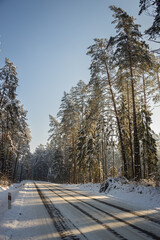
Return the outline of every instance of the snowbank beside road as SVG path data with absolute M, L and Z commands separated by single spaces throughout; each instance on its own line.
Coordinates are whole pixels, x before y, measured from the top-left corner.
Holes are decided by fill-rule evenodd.
M 141 180 L 138 184 L 138 182 L 132 182 L 126 181 L 122 179 L 122 181 L 120 180 L 116 181 L 115 179 L 111 178 L 107 180 L 111 182 L 110 183 L 108 187 L 105 191 L 106 195 L 111 197 L 122 200 L 125 202 L 144 209 L 159 209 L 160 211 L 160 188 L 158 187 L 154 187 L 154 186 L 153 182 L 145 180 Z

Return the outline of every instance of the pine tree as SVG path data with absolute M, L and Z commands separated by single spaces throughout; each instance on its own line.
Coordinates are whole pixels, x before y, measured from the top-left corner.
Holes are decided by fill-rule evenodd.
M 111 99 L 113 105 L 114 113 L 116 119 L 120 145 L 121 149 L 121 153 L 124 169 L 124 176 L 128 177 L 127 176 L 127 166 L 125 149 L 123 139 L 122 132 L 122 128 L 119 116 L 118 111 L 115 93 L 114 86 L 114 67 L 111 61 L 111 57 L 113 53 L 112 49 L 111 47 L 107 47 L 108 45 L 108 40 L 106 39 L 95 39 L 95 44 L 91 46 L 88 48 L 89 50 L 87 54 L 91 55 L 92 61 L 90 68 L 92 77 L 97 75 L 102 77 L 105 82 L 109 98 L 111 98 L 108 100 L 110 103 L 110 99 Z
M 78 181 L 81 182 L 85 183 L 87 180 L 86 175 L 87 177 L 87 172 L 86 159 L 87 153 L 86 155 L 87 143 L 87 139 L 86 132 L 84 124 L 84 122 L 82 122 L 81 125 L 81 127 L 79 131 L 78 130 L 77 143 L 76 150 L 77 154 L 77 158 L 78 174 Z
M 27 122 L 26 116 L 27 112 L 23 110 L 23 107 L 20 102 L 17 98 L 16 90 L 18 86 L 18 80 L 17 76 L 16 67 L 6 57 L 5 62 L 5 66 L 1 69 L 0 76 L 0 152 L 1 170 L 2 174 L 7 175 L 9 179 L 15 180 L 19 160 L 25 155 L 29 148 L 30 134 Z
M 40 144 L 36 149 L 33 155 L 33 179 L 37 180 L 41 180 L 46 181 L 47 179 L 49 168 L 49 167 L 46 160 L 46 150 L 44 145 Z
M 140 5 L 139 3 L 140 9 L 139 14 L 140 14 L 144 11 L 149 11 L 150 8 L 151 12 L 150 15 L 154 17 L 154 19 L 151 27 L 148 28 L 145 32 L 148 36 L 149 34 L 149 39 L 157 43 L 160 43 L 160 1 L 158 0 L 140 0 Z M 160 49 L 158 49 L 154 51 L 160 54 Z
M 101 182 L 105 174 L 106 175 L 107 175 L 106 168 L 107 170 L 106 161 L 106 136 L 105 132 L 107 132 L 107 130 L 105 126 L 106 121 L 105 117 L 106 111 L 106 104 L 105 100 L 106 96 L 105 97 L 106 91 L 104 81 L 93 74 L 88 85 L 88 88 L 90 93 L 90 97 L 88 102 L 86 120 L 88 127 L 89 125 L 88 132 L 88 156 L 88 161 L 89 159 L 91 167 L 95 166 L 94 168 L 95 174 L 94 172 L 95 180 Z
M 116 27 L 117 33 L 116 37 L 110 38 L 110 44 L 116 46 L 116 49 L 114 55 L 114 60 L 116 63 L 116 65 L 125 71 L 129 72 L 130 84 L 131 84 L 132 98 L 133 121 L 134 139 L 134 151 L 135 173 L 135 177 L 138 181 L 141 177 L 141 170 L 140 157 L 139 142 L 137 124 L 136 100 L 136 81 L 135 70 L 141 68 L 143 64 L 147 65 L 151 65 L 150 55 L 149 52 L 148 47 L 142 39 L 142 35 L 139 30 L 139 25 L 134 23 L 134 18 L 129 16 L 126 12 L 121 9 L 114 6 L 110 7 L 114 14 L 114 19 L 113 23 L 117 23 Z
M 132 132 L 133 132 L 131 107 L 132 105 L 130 98 L 131 94 L 131 90 L 127 79 L 128 77 L 128 73 L 122 73 L 124 72 L 120 69 L 118 70 L 116 74 L 116 84 L 117 82 L 116 88 L 119 95 L 117 100 L 119 101 L 118 113 L 122 127 L 122 133 L 124 144 L 126 154 L 127 168 L 127 172 L 126 174 L 127 178 L 133 178 L 134 176 L 134 168 L 133 149 L 132 143 L 133 141 L 133 136 Z
M 50 172 L 50 180 L 54 182 L 61 183 L 63 183 L 64 179 L 64 170 L 63 155 L 62 151 L 60 149 L 56 149 L 53 156 L 53 159 Z
M 156 142 L 153 136 L 154 134 L 150 126 L 152 122 L 151 118 L 152 114 L 150 106 L 150 99 L 154 92 L 154 81 L 152 71 L 154 71 L 150 68 L 147 69 L 147 65 L 146 67 L 144 67 L 145 71 L 143 70 L 139 73 L 142 75 L 141 79 L 141 84 L 140 89 L 142 89 L 141 96 L 141 111 L 139 131 L 140 133 L 140 139 L 142 142 L 142 146 L 143 152 L 142 150 L 143 170 L 143 177 L 148 177 L 151 173 L 156 171 L 157 169 L 157 164 L 158 158 L 157 160 Z M 154 65 L 153 68 L 154 70 Z
M 153 85 L 152 87 L 154 96 L 153 99 L 154 103 L 160 102 L 160 57 L 151 56 L 153 57 L 154 64 L 153 66 L 154 70 L 153 68 L 153 74 L 152 72 L 153 76 L 152 81 L 153 81 Z
M 69 95 L 65 93 L 63 98 L 62 99 L 62 103 L 60 108 L 61 108 L 57 116 L 61 118 L 60 124 L 61 126 L 61 131 L 62 131 L 65 148 L 65 161 L 68 165 L 68 170 L 70 177 L 69 177 L 71 182 L 77 183 L 77 171 L 76 152 L 76 144 L 79 125 L 78 118 L 79 120 L 79 114 L 76 110 L 75 102 L 74 102 L 72 98 L 73 90 L 72 88 Z
M 53 147 L 53 150 L 58 148 L 61 149 L 62 147 L 61 138 L 60 127 L 60 123 L 51 115 L 49 115 L 49 119 L 50 123 L 49 124 L 50 128 L 48 132 L 50 135 L 48 139 L 50 141 L 50 145 Z

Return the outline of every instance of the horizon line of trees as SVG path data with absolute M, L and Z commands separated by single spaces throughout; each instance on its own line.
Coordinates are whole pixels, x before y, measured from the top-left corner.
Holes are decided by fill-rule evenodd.
M 114 6 L 110 6 L 114 19 L 112 23 L 116 25 L 116 36 L 105 39 L 94 39 L 94 44 L 89 47 L 87 54 L 91 57 L 90 74 L 90 81 L 86 85 L 81 79 L 76 87 L 72 87 L 69 93 L 64 92 L 59 112 L 57 113 L 58 120 L 50 115 L 50 120 L 49 141 L 46 147 L 40 145 L 32 156 L 33 160 L 33 179 L 48 180 L 60 182 L 78 183 L 83 182 L 100 182 L 110 176 L 114 176 L 120 174 L 129 179 L 139 180 L 155 174 L 159 171 L 159 166 L 157 154 L 156 137 L 151 128 L 152 118 L 151 105 L 158 103 L 160 100 L 160 81 L 159 76 L 160 62 L 160 58 L 150 51 L 149 47 L 143 39 L 139 27 L 134 18 L 130 16 L 123 10 Z M 141 2 L 143 8 L 140 13 L 148 7 Z M 151 37 L 155 37 L 154 33 Z

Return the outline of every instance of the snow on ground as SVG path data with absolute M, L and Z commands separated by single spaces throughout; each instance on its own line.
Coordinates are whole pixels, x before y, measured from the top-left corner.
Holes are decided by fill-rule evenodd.
M 10 192 L 12 197 L 12 201 L 14 201 L 15 197 L 17 197 L 18 194 L 20 189 L 24 186 L 23 185 L 24 182 L 19 183 L 21 184 L 13 184 L 9 186 L 11 187 L 7 186 L 0 185 L 0 216 L 2 216 L 7 209 L 8 207 L 8 201 L 7 203 L 8 197 L 8 192 Z
M 9 187 L 4 187 L 0 186 L 0 240 L 7 240 L 11 239 L 16 240 L 21 240 L 22 235 L 24 240 L 31 240 L 54 239 L 52 234 L 57 232 L 53 228 L 53 224 L 44 206 L 43 205 L 35 188 L 33 188 L 33 182 L 26 181 L 19 184 L 14 184 Z M 153 184 L 147 181 L 143 181 L 139 184 L 135 182 L 125 182 L 109 178 L 107 188 L 104 192 L 99 192 L 101 185 L 100 183 L 94 184 L 90 183 L 84 184 L 59 184 L 63 187 L 65 187 L 80 191 L 86 191 L 86 194 L 105 196 L 108 201 L 118 203 L 122 206 L 133 206 L 132 210 L 137 209 L 147 209 L 146 213 L 152 212 L 154 214 L 159 218 L 160 216 L 160 187 L 154 187 Z M 11 192 L 12 196 L 12 209 L 8 210 L 8 192 Z M 59 236 L 54 236 L 57 240 Z
M 109 185 L 105 192 L 103 192 L 99 193 L 99 192 L 101 185 L 100 183 L 94 183 L 96 184 L 91 183 L 83 184 L 61 184 L 61 186 L 65 187 L 72 188 L 83 191 L 87 191 L 95 194 L 102 195 L 131 205 L 145 209 L 155 209 L 160 211 L 160 187 L 154 187 L 154 185 L 152 181 L 142 180 L 141 183 L 131 182 L 123 183 L 123 181 L 115 181 L 114 179 L 110 178 L 106 181 L 109 181 Z M 8 191 L 12 193 L 12 199 L 13 201 L 23 187 L 23 183 L 25 183 L 25 181 L 18 184 L 14 184 L 9 187 L 2 187 L 0 184 L 0 215 L 2 215 L 4 211 L 5 212 L 8 207 L 6 200 L 8 195 Z
M 143 209 L 155 209 L 160 212 L 160 187 L 154 187 L 154 186 L 153 182 L 145 180 L 141 181 L 141 183 L 131 182 L 123 183 L 123 181 L 114 181 L 114 179 L 110 178 L 107 180 L 111 179 L 108 187 L 105 192 L 103 192 L 99 193 L 99 192 L 101 185 L 100 183 L 94 183 L 96 184 L 91 183 L 83 184 L 63 184 L 62 186 L 64 187 L 75 188 L 78 190 L 87 191 L 91 192 L 95 194 L 105 195 L 105 196 L 110 198 L 127 204 L 132 205 L 135 207 Z

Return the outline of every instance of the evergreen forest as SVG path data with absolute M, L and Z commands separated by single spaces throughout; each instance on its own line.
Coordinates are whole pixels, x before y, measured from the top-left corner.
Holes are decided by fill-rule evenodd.
M 30 132 L 27 122 L 27 113 L 17 98 L 16 89 L 18 85 L 18 80 L 15 66 L 6 58 L 4 67 L 0 71 L 0 178 L 7 178 L 12 181 L 26 179 L 42 180 L 60 183 L 70 183 L 103 182 L 107 177 L 124 176 L 126 179 L 139 181 L 141 179 L 153 177 L 154 178 L 160 177 L 160 135 L 155 134 L 151 127 L 152 121 L 152 109 L 160 104 L 160 49 L 158 48 L 152 50 L 144 39 L 144 35 L 140 30 L 140 25 L 135 23 L 135 19 L 122 9 L 115 6 L 110 6 L 113 16 L 113 21 L 112 23 L 116 30 L 116 34 L 108 39 L 104 38 L 95 38 L 92 45 L 88 47 L 87 54 L 90 58 L 90 80 L 87 84 L 81 79 L 76 86 L 72 87 L 69 92 L 64 92 L 57 116 L 49 115 L 49 136 L 46 145 L 39 145 L 36 149 L 34 153 L 30 153 L 29 143 L 31 139 Z M 147 0 L 140 0 L 140 15 L 153 7 L 155 7 L 153 25 L 145 31 L 145 35 L 150 40 L 160 43 L 159 35 L 160 31 L 160 5 L 159 1 Z

